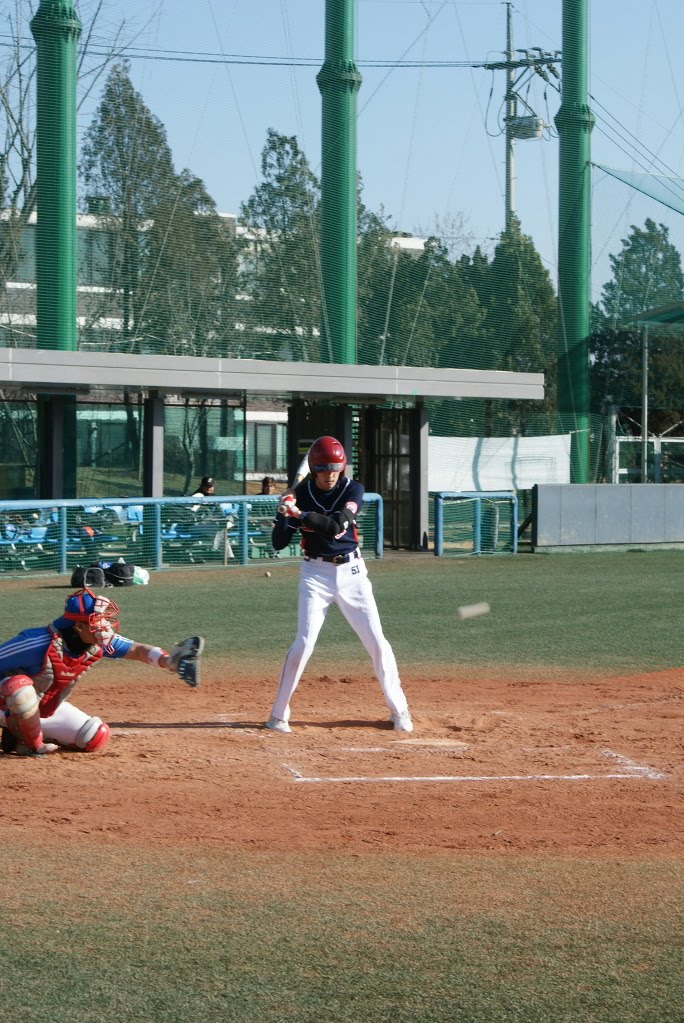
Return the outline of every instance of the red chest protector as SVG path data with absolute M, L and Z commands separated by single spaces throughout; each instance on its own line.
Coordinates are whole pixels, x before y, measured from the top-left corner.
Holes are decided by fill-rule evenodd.
M 62 636 L 51 627 L 53 634 L 50 644 L 46 652 L 41 672 L 32 680 L 40 701 L 40 716 L 44 718 L 52 716 L 58 707 L 69 695 L 79 677 L 87 671 L 103 657 L 103 649 L 94 646 L 90 647 L 78 656 L 71 655 L 66 648 Z

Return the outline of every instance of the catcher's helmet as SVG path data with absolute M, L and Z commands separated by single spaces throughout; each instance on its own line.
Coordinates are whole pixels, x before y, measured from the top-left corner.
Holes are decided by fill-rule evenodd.
M 322 436 L 313 443 L 308 454 L 308 465 L 311 473 L 324 472 L 344 472 L 347 461 L 343 446 L 338 440 L 331 436 Z
M 93 634 L 103 643 L 110 642 L 118 628 L 118 624 L 115 620 L 119 613 L 119 609 L 115 602 L 104 596 L 94 594 L 89 588 L 85 587 L 69 596 L 66 601 L 63 615 L 53 623 L 56 628 L 63 628 L 80 621 L 86 623 Z

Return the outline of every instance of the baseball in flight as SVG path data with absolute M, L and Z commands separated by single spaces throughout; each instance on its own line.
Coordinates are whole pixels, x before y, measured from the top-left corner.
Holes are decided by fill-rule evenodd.
M 464 620 L 480 616 L 490 612 L 490 605 L 486 601 L 472 604 L 459 607 L 456 612 L 459 619 Z

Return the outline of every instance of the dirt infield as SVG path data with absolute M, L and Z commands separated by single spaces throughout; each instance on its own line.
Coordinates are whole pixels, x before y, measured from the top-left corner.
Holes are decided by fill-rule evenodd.
M 92 838 L 162 847 L 190 844 L 268 851 L 346 850 L 351 852 L 540 851 L 575 854 L 672 856 L 682 853 L 681 829 L 683 669 L 620 678 L 503 677 L 494 670 L 403 675 L 417 728 L 410 736 L 389 729 L 377 684 L 370 674 L 305 678 L 293 701 L 292 735 L 273 734 L 262 729 L 273 692 L 273 679 L 231 678 L 233 668 L 213 661 L 200 690 L 192 691 L 133 665 L 122 683 L 120 671 L 107 664 L 79 684 L 74 703 L 110 722 L 114 736 L 105 751 L 91 755 L 64 752 L 36 760 L 0 756 L 4 796 L 0 817 L 5 836 L 49 834 L 57 840 Z

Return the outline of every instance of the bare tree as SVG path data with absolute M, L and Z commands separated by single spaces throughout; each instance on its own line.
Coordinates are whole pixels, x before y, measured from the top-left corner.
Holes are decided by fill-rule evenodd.
M 8 4 L 7 13 L 0 16 L 0 29 L 11 40 L 0 52 L 2 56 L 0 63 L 0 300 L 4 305 L 7 282 L 16 279 L 22 256 L 22 235 L 35 209 L 36 199 L 35 160 L 35 83 L 36 69 L 35 46 L 30 27 L 31 21 L 39 5 L 39 0 L 14 0 L 13 5 Z M 78 110 L 82 108 L 102 76 L 132 40 L 122 43 L 126 28 L 124 20 L 115 28 L 107 27 L 108 43 L 94 43 L 94 33 L 106 10 L 108 0 L 94 0 L 79 4 L 79 14 L 83 24 L 78 53 Z
M 473 249 L 474 236 L 465 214 L 448 212 L 443 215 L 435 214 L 432 226 L 428 228 L 419 227 L 417 232 L 418 236 L 426 239 L 430 237 L 438 239 L 450 260 L 455 262 L 462 254 L 470 254 Z

